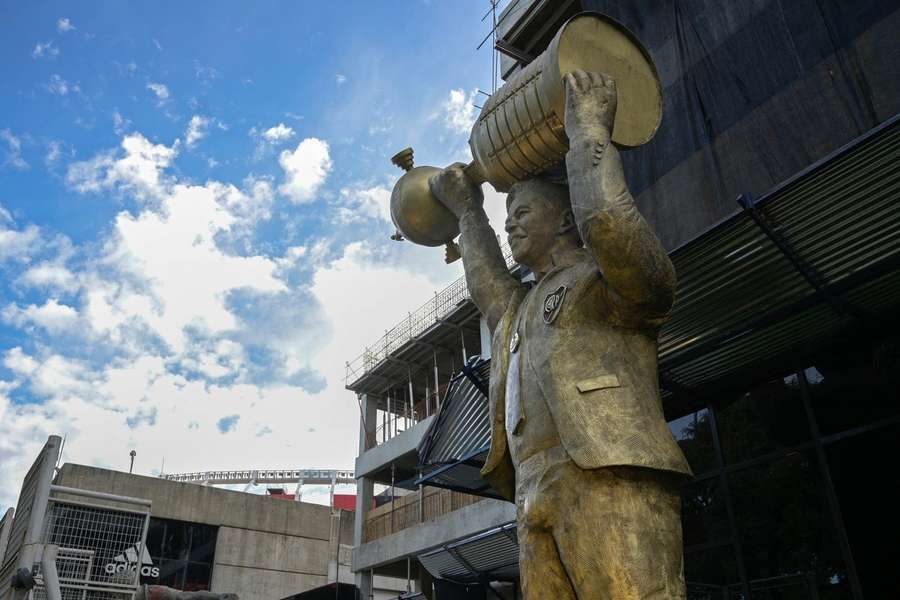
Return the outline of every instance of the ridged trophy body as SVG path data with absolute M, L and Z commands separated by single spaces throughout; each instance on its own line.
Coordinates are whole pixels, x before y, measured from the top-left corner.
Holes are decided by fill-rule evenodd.
M 609 17 L 598 13 L 580 13 L 566 22 L 542 54 L 515 74 L 485 102 L 471 133 L 469 144 L 474 161 L 466 168 L 466 175 L 475 183 L 489 182 L 497 191 L 505 192 L 515 183 L 532 177 L 563 160 L 569 147 L 563 125 L 565 101 L 564 75 L 577 69 L 607 74 L 616 80 L 619 99 L 612 140 L 620 147 L 634 147 L 644 144 L 654 136 L 661 119 L 662 96 L 657 71 L 649 54 L 639 41 L 621 24 Z M 441 170 L 433 167 L 414 167 L 410 147 L 393 156 L 392 162 L 408 171 L 396 182 L 391 199 L 391 214 L 398 232 L 393 239 L 407 239 L 421 245 L 436 246 L 450 243 L 459 233 L 457 221 L 453 214 L 431 195 L 427 180 Z

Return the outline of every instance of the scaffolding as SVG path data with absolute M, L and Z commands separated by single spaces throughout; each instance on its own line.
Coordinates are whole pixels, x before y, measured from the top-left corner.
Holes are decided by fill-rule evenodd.
M 365 347 L 364 351 L 354 359 L 346 363 L 345 384 L 349 386 L 373 370 L 386 360 L 397 350 L 410 341 L 415 339 L 437 324 L 462 303 L 470 298 L 465 277 L 460 277 L 441 291 L 435 293 L 433 298 L 408 315 L 373 344 Z M 510 247 L 504 242 L 500 247 L 508 268 L 515 266 Z

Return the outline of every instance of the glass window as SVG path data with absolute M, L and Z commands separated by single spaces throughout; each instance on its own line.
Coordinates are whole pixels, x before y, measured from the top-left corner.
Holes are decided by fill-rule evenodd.
M 211 565 L 202 563 L 195 563 L 191 562 L 187 566 L 184 583 L 181 589 L 185 591 L 195 591 L 208 590 L 211 578 Z
M 682 487 L 682 510 L 683 542 L 686 548 L 712 542 L 727 541 L 731 538 L 728 524 L 727 515 L 724 499 L 721 493 L 718 476 L 701 481 L 692 482 Z
M 792 375 L 787 377 L 774 379 L 757 386 L 717 408 L 716 413 L 720 438 L 726 463 L 731 464 L 760 456 L 809 441 L 810 434 L 802 399 L 798 376 Z
M 893 460 L 900 455 L 900 425 L 894 425 L 837 441 L 825 446 L 832 478 L 863 593 L 866 598 L 900 598 L 900 571 L 897 567 L 896 539 L 900 539 L 900 514 L 897 509 L 897 495 L 891 491 L 895 468 Z
M 157 559 L 153 559 L 154 564 L 159 566 L 159 575 L 156 577 L 150 577 L 142 576 L 141 581 L 142 583 L 162 585 L 176 589 L 181 589 L 184 575 L 184 561 L 177 560 Z
M 686 553 L 684 559 L 684 569 L 688 595 L 691 600 L 717 600 L 728 597 L 725 592 L 729 586 L 739 582 L 738 571 L 732 544 L 724 545 Z
M 209 586 L 218 530 L 216 526 L 165 519 L 151 518 L 147 544 L 153 566 L 146 571 L 142 569 L 142 583 L 161 584 L 181 590 L 208 590 Z
M 191 525 L 191 543 L 189 559 L 193 562 L 201 562 L 212 563 L 214 555 L 218 529 L 214 526 L 198 524 Z
M 703 409 L 672 421 L 668 423 L 670 430 L 684 453 L 695 475 L 699 475 L 712 469 L 716 466 L 715 455 L 707 409 Z
M 866 425 L 879 420 L 900 415 L 900 341 L 897 337 L 878 342 L 869 348 L 836 349 L 805 371 L 811 393 L 813 410 L 821 433 L 827 435 Z
M 814 454 L 810 452 L 795 452 L 768 464 L 739 471 L 728 476 L 737 529 L 741 542 L 745 567 L 752 589 L 768 589 L 769 597 L 786 598 L 814 598 L 812 586 L 818 587 L 818 597 L 824 600 L 850 597 L 847 576 Z

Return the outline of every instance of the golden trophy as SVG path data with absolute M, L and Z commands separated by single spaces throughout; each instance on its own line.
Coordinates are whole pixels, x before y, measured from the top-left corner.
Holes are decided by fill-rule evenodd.
M 637 147 L 650 140 L 658 128 L 662 114 L 661 88 L 656 68 L 648 52 L 634 35 L 614 19 L 599 13 L 586 12 L 574 16 L 561 27 L 547 49 L 533 61 L 513 75 L 484 105 L 471 133 L 469 144 L 474 159 L 465 169 L 466 175 L 477 185 L 488 181 L 497 191 L 506 192 L 513 183 L 529 178 L 562 161 L 569 148 L 564 129 L 565 90 L 562 76 L 575 70 L 603 73 L 612 76 L 617 85 L 619 99 L 612 139 L 619 147 Z M 405 148 L 390 160 L 406 172 L 396 183 L 391 196 L 391 215 L 397 231 L 392 239 L 405 239 L 424 246 L 450 245 L 459 232 L 457 218 L 431 194 L 428 181 L 441 169 L 426 166 L 414 167 L 412 148 Z M 447 256 L 457 256 L 451 248 Z

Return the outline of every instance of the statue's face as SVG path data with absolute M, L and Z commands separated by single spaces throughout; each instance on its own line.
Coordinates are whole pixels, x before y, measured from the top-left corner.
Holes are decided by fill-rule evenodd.
M 531 268 L 538 264 L 550 253 L 560 229 L 562 217 L 549 201 L 544 200 L 540 195 L 541 191 L 539 187 L 525 184 L 518 184 L 509 192 L 512 197 L 508 205 L 508 215 L 504 225 L 515 262 Z

